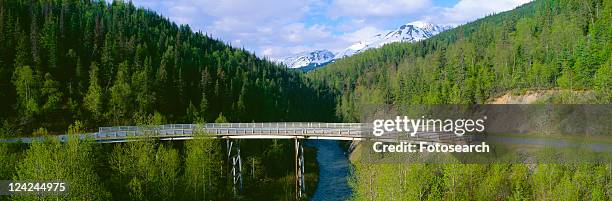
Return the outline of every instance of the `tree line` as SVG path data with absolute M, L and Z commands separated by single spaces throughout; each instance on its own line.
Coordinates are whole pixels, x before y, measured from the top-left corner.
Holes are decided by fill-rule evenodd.
M 605 164 L 505 164 L 499 163 L 487 165 L 479 164 L 383 164 L 361 163 L 354 168 L 351 184 L 354 190 L 351 200 L 609 200 L 611 196 L 606 187 L 610 182 L 610 166 Z
M 336 115 L 345 122 L 355 122 L 364 118 L 364 110 L 373 105 L 390 105 L 401 111 L 420 104 L 488 104 L 497 96 L 507 93 L 522 93 L 528 90 L 551 90 L 560 92 L 542 103 L 600 103 L 609 104 L 612 100 L 612 3 L 608 0 L 537 0 L 510 11 L 488 16 L 439 34 L 431 38 L 415 43 L 393 43 L 336 61 L 307 75 L 322 84 L 330 86 L 337 95 Z M 352 200 L 611 200 L 609 187 L 611 175 L 610 164 L 462 164 L 453 162 L 440 164 L 384 164 L 368 162 L 358 156 L 360 151 L 354 151 L 352 158 L 353 169 L 350 181 L 353 188 Z
M 86 127 L 92 129 L 102 125 L 124 125 L 133 124 L 135 119 L 142 119 L 158 113 L 170 122 L 211 122 L 222 114 L 231 122 L 274 121 L 333 121 L 334 97 L 329 95 L 325 86 L 314 83 L 298 72 L 292 71 L 260 58 L 242 49 L 231 47 L 201 32 L 195 32 L 187 25 L 178 25 L 150 10 L 135 7 L 131 2 L 115 1 L 111 4 L 95 0 L 67 0 L 57 1 L 35 0 L 0 0 L 0 94 L 0 118 L 6 130 L 20 130 L 26 133 L 43 126 L 51 131 L 63 131 L 75 120 L 83 121 Z
M 211 138 L 201 130 L 196 130 L 193 140 L 178 142 L 163 142 L 146 138 L 139 141 L 111 144 L 96 143 L 93 139 L 79 139 L 78 134 L 84 132 L 82 123 L 77 121 L 69 127 L 67 142 L 61 142 L 43 129 L 38 129 L 36 135 L 43 136 L 45 140 L 38 140 L 28 144 L 0 143 L 0 178 L 4 180 L 23 181 L 60 181 L 66 184 L 67 192 L 54 194 L 18 194 L 10 196 L 1 196 L 0 200 L 141 200 L 287 200 L 295 198 L 292 155 L 284 148 L 292 149 L 292 144 L 288 141 L 268 143 L 242 141 L 244 148 L 242 152 L 242 168 L 243 188 L 234 194 L 232 187 L 232 178 L 229 173 L 231 169 L 224 149 L 225 141 Z M 308 149 L 306 162 L 307 168 L 306 175 L 310 195 L 315 190 L 317 168 L 313 151 Z M 159 118 L 149 118 L 142 126 L 162 124 Z
M 486 103 L 496 96 L 511 91 L 559 89 L 569 91 L 594 91 L 596 97 L 589 103 L 610 103 L 612 99 L 612 41 L 610 24 L 612 12 L 612 5 L 609 1 L 597 0 L 572 1 L 567 0 L 541 0 L 523 5 L 513 10 L 489 16 L 439 34 L 426 40 L 411 44 L 407 43 L 394 43 L 337 61 L 325 67 L 307 74 L 318 82 L 332 87 L 337 95 L 337 115 L 348 122 L 359 121 L 362 108 L 370 104 L 389 104 L 400 108 L 413 104 L 463 104 Z M 561 99 L 566 103 L 573 103 L 571 99 Z
M 171 123 L 303 121 L 334 121 L 334 98 L 327 87 L 314 82 L 300 73 L 259 58 L 243 49 L 232 47 L 186 25 L 178 25 L 150 10 L 135 7 L 131 2 L 94 0 L 0 0 L 0 138 L 35 135 L 43 137 L 66 132 L 73 134 L 94 131 L 101 126 L 136 125 L 144 126 Z M 292 141 L 243 141 L 244 191 L 233 198 L 228 177 L 224 142 L 207 139 L 204 132 L 201 139 L 185 142 L 158 142 L 150 140 L 112 145 L 104 145 L 72 136 L 68 142 L 60 142 L 51 136 L 46 140 L 29 144 L 0 143 L 0 178 L 7 180 L 64 180 L 69 183 L 70 193 L 63 195 L 52 195 L 41 197 L 37 195 L 3 196 L 0 200 L 36 200 L 40 198 L 64 200 L 197 200 L 247 199 L 294 199 Z M 308 188 L 311 194 L 317 179 L 315 158 L 308 155 L 306 164 Z M 306 148 L 308 154 L 313 154 L 311 149 Z

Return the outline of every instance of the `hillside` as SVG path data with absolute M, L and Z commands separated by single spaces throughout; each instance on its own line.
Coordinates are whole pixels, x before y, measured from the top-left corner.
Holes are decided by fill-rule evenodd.
M 87 127 L 94 128 L 101 125 L 127 125 L 137 123 L 142 119 L 157 113 L 169 122 L 214 121 L 221 113 L 233 122 L 270 121 L 325 121 L 333 118 L 333 96 L 327 95 L 324 88 L 313 84 L 299 73 L 287 70 L 271 62 L 260 59 L 245 50 L 233 48 L 200 32 L 195 32 L 185 25 L 178 25 L 151 11 L 135 7 L 130 3 L 113 2 L 111 6 L 103 1 L 14 1 L 0 0 L 0 78 L 0 119 L 4 126 L 29 133 L 34 128 L 45 127 L 52 131 L 65 131 L 68 125 L 77 120 L 86 122 Z
M 306 75 L 333 88 L 338 95 L 337 115 L 347 122 L 360 121 L 364 108 L 378 104 L 389 104 L 401 109 L 414 104 L 466 104 L 498 102 L 503 103 L 610 103 L 612 98 L 612 3 L 608 0 L 589 0 L 581 1 L 559 0 L 537 0 L 510 11 L 486 17 L 413 44 L 391 44 L 336 61 L 326 67 L 312 72 Z M 354 200 L 610 200 L 611 194 L 606 190 L 609 185 L 610 171 L 609 163 L 566 163 L 546 164 L 541 162 L 464 164 L 456 161 L 446 163 L 438 160 L 426 163 L 408 161 L 402 162 L 373 162 L 365 157 L 369 146 L 357 145 L 350 158 L 353 166 L 352 184 Z M 553 158 L 557 155 L 556 149 L 551 156 L 540 152 L 533 152 L 543 158 Z M 589 158 L 588 150 L 580 148 L 580 157 Z M 390 153 L 380 158 L 392 158 L 397 155 Z
M 312 82 L 301 74 L 261 59 L 244 50 L 233 48 L 200 32 L 195 32 L 185 25 L 177 25 L 152 11 L 136 7 L 130 3 L 82 0 L 60 1 L 0 0 L 0 139 L 24 136 L 48 136 L 59 133 L 69 133 L 67 142 L 51 137 L 29 143 L 0 143 L 0 180 L 23 180 L 40 181 L 61 180 L 67 183 L 69 194 L 37 194 L 0 196 L 0 200 L 21 200 L 34 199 L 59 200 L 278 200 L 295 197 L 295 191 L 284 187 L 293 185 L 294 156 L 292 140 L 253 140 L 235 141 L 237 147 L 243 145 L 241 157 L 244 161 L 244 185 L 240 197 L 234 196 L 228 163 L 227 141 L 208 137 L 208 133 L 194 132 L 195 140 L 181 141 L 144 140 L 135 142 L 130 140 L 114 144 L 97 143 L 91 139 L 80 139 L 77 134 L 94 131 L 100 126 L 155 125 L 170 123 L 298 121 L 334 121 L 334 99 L 325 87 Z M 317 184 L 318 170 L 314 148 L 306 147 L 304 160 L 307 194 L 312 195 Z
M 312 72 L 308 76 L 335 89 L 339 95 L 337 114 L 345 120 L 350 122 L 358 120 L 360 108 L 368 104 L 392 104 L 396 106 L 415 104 L 435 104 L 456 103 L 461 104 L 484 103 L 493 96 L 512 90 L 525 89 L 550 89 L 555 88 L 575 90 L 593 89 L 596 93 L 596 102 L 609 103 L 612 99 L 611 92 L 612 58 L 612 29 L 610 25 L 612 9 L 610 1 L 595 0 L 585 1 L 563 1 L 535 1 L 506 12 L 486 17 L 442 33 L 431 38 L 412 44 L 394 43 L 337 61 L 324 68 Z

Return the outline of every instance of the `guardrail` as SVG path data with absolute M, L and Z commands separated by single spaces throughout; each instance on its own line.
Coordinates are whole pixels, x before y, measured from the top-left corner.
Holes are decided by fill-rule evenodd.
M 199 135 L 210 137 L 248 138 L 252 139 L 285 138 L 290 137 L 344 140 L 354 140 L 367 139 L 391 141 L 404 140 L 450 143 L 465 141 L 472 141 L 468 136 L 460 137 L 451 133 L 425 132 L 421 131 L 416 133 L 416 136 L 410 138 L 408 133 L 404 132 L 387 132 L 384 136 L 375 138 L 371 135 L 372 131 L 372 125 L 359 123 L 331 123 L 305 122 L 275 122 L 273 123 L 219 123 L 197 124 L 171 124 L 152 126 L 129 126 L 99 127 L 98 132 L 92 133 L 77 134 L 80 139 L 91 138 L 100 141 L 114 141 L 133 140 L 130 138 L 140 138 L 147 137 L 167 139 L 187 139 Z M 3 140 L 7 142 L 16 141 L 29 142 L 33 140 L 41 140 L 42 136 L 37 138 L 24 138 L 8 140 Z M 68 140 L 68 135 L 57 135 L 62 142 Z
M 291 122 L 276 122 L 274 123 L 219 123 L 197 124 L 171 124 L 155 126 L 141 126 L 143 127 L 134 126 L 100 127 L 98 132 L 94 134 L 94 138 L 99 139 L 112 139 L 134 137 L 140 137 L 149 136 L 154 137 L 177 136 L 190 136 L 200 131 L 203 133 L 220 136 L 235 135 L 281 135 L 304 136 L 312 135 L 315 136 L 328 136 L 361 137 L 362 124 L 358 123 L 313 123 Z
M 218 123 L 196 124 L 170 124 L 155 126 L 128 126 L 106 127 L 100 127 L 98 132 L 93 134 L 94 139 L 102 140 L 123 139 L 134 137 L 186 137 L 193 136 L 198 133 L 215 137 L 234 136 L 263 135 L 291 136 L 302 137 L 335 137 L 358 138 L 365 138 L 372 137 L 370 133 L 371 125 L 359 123 L 349 123 L 285 122 L 273 122 L 271 123 Z M 400 134 L 395 132 L 385 134 L 381 139 L 398 139 L 448 143 L 466 140 L 466 138 L 457 136 L 450 133 L 426 132 L 417 132 L 414 137 L 408 137 L 407 133 Z

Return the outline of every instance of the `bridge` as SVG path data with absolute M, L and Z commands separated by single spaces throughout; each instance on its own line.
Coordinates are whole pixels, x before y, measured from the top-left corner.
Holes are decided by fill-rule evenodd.
M 232 180 L 234 194 L 242 190 L 242 162 L 240 154 L 240 140 L 253 139 L 293 139 L 295 143 L 295 183 L 297 199 L 303 198 L 305 192 L 304 173 L 304 156 L 302 141 L 310 139 L 323 140 L 358 141 L 372 139 L 372 125 L 360 123 L 330 123 L 308 122 L 274 122 L 272 123 L 218 123 L 196 124 L 173 124 L 150 126 L 130 126 L 100 127 L 97 132 L 72 135 L 82 139 L 92 139 L 99 143 L 119 143 L 149 139 L 155 139 L 164 141 L 189 140 L 196 138 L 213 138 L 226 140 L 226 150 L 228 167 L 231 167 L 229 174 Z M 417 132 L 416 136 L 409 139 L 416 142 L 437 143 L 453 143 L 460 139 L 456 135 L 447 133 Z M 42 141 L 45 137 L 27 137 L 11 139 L 0 139 L 0 142 L 15 142 L 30 143 L 38 140 Z M 383 138 L 377 137 L 376 140 L 397 141 L 397 133 L 390 133 Z M 61 142 L 67 142 L 71 135 L 66 134 L 54 136 Z

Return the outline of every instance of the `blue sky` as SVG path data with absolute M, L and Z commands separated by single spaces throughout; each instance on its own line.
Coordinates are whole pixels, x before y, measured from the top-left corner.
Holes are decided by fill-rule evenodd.
M 242 47 L 261 56 L 279 58 L 307 51 L 318 49 L 326 49 L 336 52 L 354 43 L 390 29 L 394 29 L 403 24 L 416 21 L 423 21 L 445 25 L 456 25 L 468 22 L 489 14 L 509 10 L 531 0 L 131 0 L 135 5 L 151 9 L 180 24 L 189 24 L 193 30 L 199 30 L 236 47 Z

